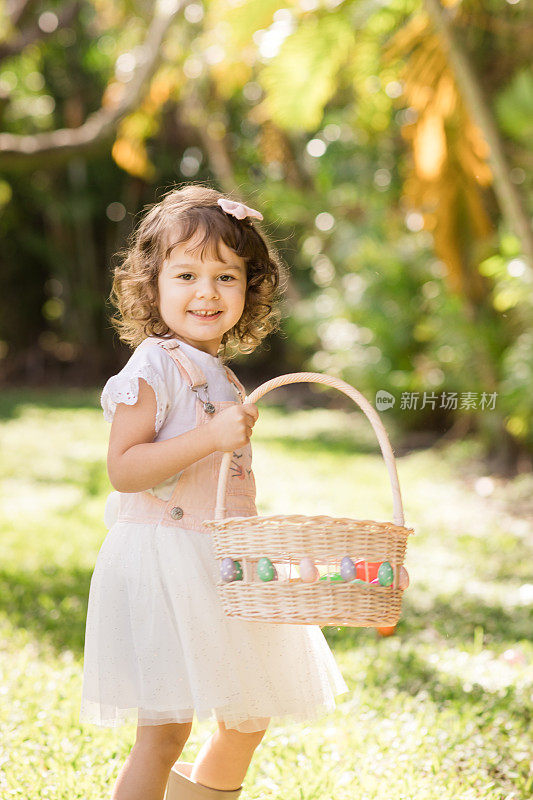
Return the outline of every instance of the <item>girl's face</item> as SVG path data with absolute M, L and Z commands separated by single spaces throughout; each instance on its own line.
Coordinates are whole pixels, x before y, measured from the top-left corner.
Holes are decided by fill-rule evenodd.
M 187 247 L 195 249 L 195 242 L 187 242 L 175 245 L 163 263 L 158 278 L 159 308 L 162 319 L 177 337 L 199 349 L 216 356 L 224 333 L 233 327 L 239 320 L 244 310 L 247 281 L 245 261 L 221 241 L 219 247 L 223 261 L 218 261 L 209 256 L 204 261 L 186 251 Z M 214 316 L 202 316 L 199 312 L 217 312 Z

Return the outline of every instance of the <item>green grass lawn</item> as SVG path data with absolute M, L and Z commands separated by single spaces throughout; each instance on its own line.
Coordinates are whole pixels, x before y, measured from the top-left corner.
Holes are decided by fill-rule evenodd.
M 533 795 L 532 709 L 533 685 L 533 480 L 531 474 L 505 482 L 485 475 L 475 442 L 459 442 L 442 449 L 416 452 L 397 460 L 407 522 L 415 531 L 408 544 L 406 563 L 411 579 L 396 636 L 380 639 L 372 629 L 323 628 L 351 692 L 339 696 L 336 710 L 311 724 L 271 724 L 246 776 L 242 798 L 366 800 L 527 800 Z M 103 420 L 96 392 L 5 392 L 0 402 L 1 501 L 0 588 L 0 794 L 2 798 L 106 799 L 134 740 L 135 723 L 114 729 L 79 724 L 86 607 L 92 568 L 106 533 L 102 518 L 106 495 L 111 489 L 105 469 L 108 426 Z M 392 506 L 386 470 L 369 425 L 359 412 L 309 410 L 290 413 L 260 400 L 260 417 L 252 433 L 259 513 L 315 513 L 389 520 Z M 196 721 L 182 758 L 191 762 L 216 723 Z

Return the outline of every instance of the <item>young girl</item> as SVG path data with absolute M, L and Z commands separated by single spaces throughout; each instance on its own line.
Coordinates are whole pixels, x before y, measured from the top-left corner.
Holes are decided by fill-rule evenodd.
M 136 349 L 123 369 L 106 382 L 101 399 L 105 419 L 112 422 L 107 461 L 110 480 L 116 491 L 109 495 L 105 517 L 109 530 L 99 552 L 91 581 L 86 626 L 83 685 L 80 720 L 103 726 L 115 726 L 136 717 L 136 740 L 115 784 L 112 800 L 169 800 L 238 798 L 252 756 L 273 716 L 305 721 L 335 707 L 334 695 L 349 691 L 319 626 L 262 623 L 224 616 L 215 587 L 220 577 L 209 531 L 201 522 L 215 517 L 217 480 L 223 452 L 233 451 L 227 494 L 227 517 L 256 515 L 250 437 L 259 412 L 255 404 L 245 403 L 245 389 L 224 361 L 228 349 L 250 354 L 279 321 L 273 306 L 284 265 L 252 218 L 263 219 L 259 212 L 196 183 L 168 192 L 159 203 L 152 205 L 138 225 L 115 273 L 111 298 L 119 311 L 113 321 L 123 340 Z M 194 712 L 200 721 L 214 715 L 219 727 L 201 749 L 194 763 L 176 762 L 190 734 Z

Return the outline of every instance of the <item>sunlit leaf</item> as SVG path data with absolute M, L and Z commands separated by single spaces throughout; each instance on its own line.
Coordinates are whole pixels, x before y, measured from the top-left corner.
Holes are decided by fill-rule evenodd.
M 322 18 L 315 17 L 302 21 L 296 31 L 284 41 L 277 56 L 260 73 L 259 80 L 268 95 L 253 116 L 257 119 L 267 114 L 280 126 L 289 129 L 311 130 L 320 124 L 325 106 L 336 90 L 336 78 L 339 68 L 348 57 L 355 43 L 355 36 L 348 20 L 340 16 L 332 15 Z
M 517 140 L 531 143 L 533 139 L 533 74 L 531 70 L 526 68 L 517 73 L 507 87 L 496 98 L 495 105 L 499 123 L 505 132 Z
M 153 177 L 155 169 L 149 160 L 143 143 L 139 141 L 122 138 L 118 138 L 113 145 L 112 150 L 112 155 L 117 165 L 130 174 L 149 179 Z

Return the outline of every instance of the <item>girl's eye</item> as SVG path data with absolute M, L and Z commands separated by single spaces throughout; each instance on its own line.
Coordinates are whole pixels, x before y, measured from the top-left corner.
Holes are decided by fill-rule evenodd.
M 186 278 L 192 276 L 192 274 L 190 273 L 183 273 L 177 276 L 180 278 Z M 227 274 L 229 275 L 224 275 L 220 277 L 224 278 L 228 278 L 231 280 L 235 280 L 234 276 Z M 226 282 L 230 282 L 228 281 L 223 281 Z

